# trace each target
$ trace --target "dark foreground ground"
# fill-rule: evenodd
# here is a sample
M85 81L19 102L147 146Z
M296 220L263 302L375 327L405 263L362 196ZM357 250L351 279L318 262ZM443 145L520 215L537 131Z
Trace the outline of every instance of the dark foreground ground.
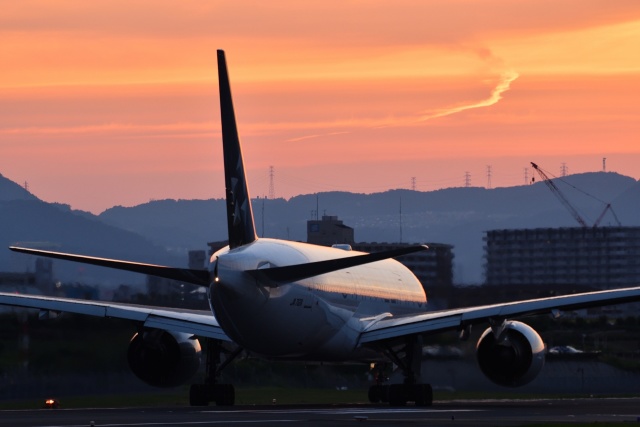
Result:
M411 406L400 408L372 405L301 405L237 406L226 409L211 407L194 409L189 407L93 409L21 410L0 410L0 426L58 426L63 427L94 426L192 426L243 425L280 426L295 425L336 427L345 425L400 426L528 426L546 425L563 426L595 425L602 427L613 425L640 425L640 398L595 398L591 399L491 400L477 400L436 402L432 408L418 408Z

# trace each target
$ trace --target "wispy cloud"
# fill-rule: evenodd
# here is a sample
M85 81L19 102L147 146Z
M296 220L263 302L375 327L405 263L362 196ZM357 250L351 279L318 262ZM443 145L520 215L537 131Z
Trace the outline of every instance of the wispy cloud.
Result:
M510 89L510 84L520 76L515 70L507 70L501 75L501 79L491 93L489 97L480 101L470 104L447 108L425 114L420 117L418 121L424 121L457 113L471 109L493 106L502 99L502 94Z
M36 126L9 128L0 128L0 135L48 135L65 134L69 135L76 134L93 134L116 133L126 132L130 133L143 132L152 132L170 134L173 132L188 132L199 131L197 132L211 131L216 128L217 123L211 122L204 122L200 123L182 123L160 124L147 125L135 124L114 123L78 126L71 125L69 126Z
M299 137L288 139L287 142L296 142L308 139L310 139L327 136L332 136L344 134L348 134L350 132L345 131L342 131L338 132L333 132L322 134L316 134Z

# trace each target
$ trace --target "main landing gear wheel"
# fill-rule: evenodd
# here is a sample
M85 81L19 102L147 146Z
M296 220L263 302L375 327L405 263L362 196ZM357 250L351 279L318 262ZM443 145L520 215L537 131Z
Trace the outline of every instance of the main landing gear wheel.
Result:
M205 384L192 384L190 388L189 401L191 406L206 406L211 402L215 402L217 406L233 406L235 402L235 390L233 384L221 384L217 382L220 372L242 352L242 348L238 348L227 356L226 360L222 363L220 357L223 350L221 341L209 339L207 343L206 354L206 363Z
M216 405L221 406L233 406L235 402L235 387L231 384L216 384L214 387L215 392L214 398Z
M190 388L189 400L191 406L207 406L210 402L214 402L219 406L233 406L235 402L235 390L233 384L193 384Z
M372 403L388 402L389 389L389 385L374 385L369 388L368 397L369 401Z
M421 376L422 348L422 338L419 336L412 336L405 339L404 345L396 345L395 347L387 346L385 350L385 355L402 370L404 377L403 383L384 386L377 384L369 389L369 398L371 402L383 400L380 396L386 396L388 401L391 406L404 406L409 402L414 402L416 406L431 406L433 401L433 396L432 387L428 384L424 384L420 383Z
M391 384L389 387L389 404L392 406L405 406L408 400L409 400L407 391L408 391L404 384Z
M413 384L414 392L414 401L416 406L431 406L433 402L433 393L432 388L430 384Z
M409 402L414 402L415 406L419 406L423 407L432 405L433 400L432 387L428 384L391 384L388 389L388 401L391 406L405 406Z
M209 395L208 388L211 387L206 384L193 384L190 386L189 397L189 402L191 406L207 406L209 402Z

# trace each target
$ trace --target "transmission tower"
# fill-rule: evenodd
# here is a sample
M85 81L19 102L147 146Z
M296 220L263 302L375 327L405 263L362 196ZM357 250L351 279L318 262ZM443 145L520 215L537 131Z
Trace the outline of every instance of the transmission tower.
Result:
M528 185L529 183L528 172L528 168L525 167L524 170L524 177L525 185Z
M415 191L416 189L416 177L411 177L411 190Z
M487 188L490 189L492 188L491 178L492 176L492 167L491 165L487 165Z
M566 177L568 173L568 168L565 162L563 162L561 166L561 175L562 177Z
M471 185L471 176L469 172L467 172L469 171L465 172L465 187L470 187Z
M602 171L605 172L606 172L606 157L603 157L602 162Z
M269 166L269 199L275 199L275 195L274 176L274 166Z

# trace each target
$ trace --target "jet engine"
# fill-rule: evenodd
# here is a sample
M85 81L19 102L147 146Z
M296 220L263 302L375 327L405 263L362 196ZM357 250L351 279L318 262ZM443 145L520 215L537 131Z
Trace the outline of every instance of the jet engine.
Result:
M141 333L136 333L130 341L127 355L130 368L137 377L149 385L157 387L175 387L186 383L197 371L200 365L201 349L199 341L190 334L171 332L158 329L147 329Z
M517 387L527 384L537 377L544 364L545 346L539 334L531 327L521 322L515 321L507 321L494 332L494 328L488 328L481 336L476 347L477 359L481 370L487 378L496 384L508 387Z

